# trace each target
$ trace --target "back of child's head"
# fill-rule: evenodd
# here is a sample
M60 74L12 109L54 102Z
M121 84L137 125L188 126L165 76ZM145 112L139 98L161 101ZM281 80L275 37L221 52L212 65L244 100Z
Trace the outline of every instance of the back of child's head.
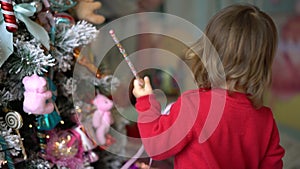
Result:
M263 12L253 5L242 5L238 4L224 8L211 18L204 32L204 35L200 39L191 49L187 56L194 62L193 68L193 72L200 87L210 88L211 87L220 87L228 89L230 91L241 91L247 94L255 107L259 107L263 104L262 100L265 89L271 84L271 70L273 60L277 46L277 31L274 23L270 16ZM224 86L219 83L222 72L225 74L226 81ZM217 52L218 55L223 65L223 68L212 55ZM207 39L215 49L213 50L207 46L208 43Z

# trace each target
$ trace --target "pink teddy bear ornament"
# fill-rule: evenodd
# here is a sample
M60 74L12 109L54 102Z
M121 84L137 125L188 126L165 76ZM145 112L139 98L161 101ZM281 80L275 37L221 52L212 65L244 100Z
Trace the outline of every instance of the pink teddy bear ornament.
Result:
M54 111L54 106L52 102L46 100L52 100L50 99L52 96L52 92L48 90L47 89L46 85L47 85L46 79L35 74L31 75L33 76L27 76L23 78L22 82L24 85L25 90L24 94L23 109L26 112L30 114L37 114L35 115L48 114Z
M113 122L113 120L111 116L111 112L110 111L113 106L113 102L105 96L100 94L97 94L97 95L93 101L93 103L96 107L98 109L94 112L93 119L93 127L97 128L96 129L96 134L98 141L98 142L100 145L104 145L106 142L106 137L105 137L109 130L110 126Z

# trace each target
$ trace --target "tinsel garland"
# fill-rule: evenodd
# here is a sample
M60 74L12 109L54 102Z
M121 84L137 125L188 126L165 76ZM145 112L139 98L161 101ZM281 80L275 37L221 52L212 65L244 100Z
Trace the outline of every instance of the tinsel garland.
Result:
M115 91L120 84L120 83L119 79L111 75L108 75L100 79L96 78L94 78L94 85L103 89L107 91L105 92L111 92Z
M34 159L32 160L28 160L28 161L25 165L26 169L51 169L51 166L49 161L42 159Z
M63 88L65 92L63 92L66 97L70 96L75 92L77 87L76 82L76 80L75 79L71 77L72 78L67 78L65 79L65 83L63 84Z
M9 92L11 91L7 91L4 87L1 91L0 89L0 108L1 106L6 107L8 102L12 100L13 97L11 93Z
M21 100L23 97L22 83L21 82L18 74L9 74L8 71L11 66L10 62L9 62L5 64L0 68L0 89L2 92L2 94L0 100L5 101L1 103L4 108L5 107L7 106L3 106L3 105L7 105L8 102L15 100ZM10 95L2 95L6 93ZM8 98L4 98L8 96L10 97ZM11 59L7 60L10 61L10 60Z
M7 143L7 145L10 150L9 150L12 156L16 156L20 154L21 148L20 144L21 138L19 136L12 133L12 129L10 127L8 130L0 131L0 135L4 138Z

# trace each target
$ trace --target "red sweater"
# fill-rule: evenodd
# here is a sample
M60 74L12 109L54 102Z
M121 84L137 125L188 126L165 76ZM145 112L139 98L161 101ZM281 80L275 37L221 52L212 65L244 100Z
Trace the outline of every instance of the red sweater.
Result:
M201 90L194 90L183 93L179 99L172 105L169 115L161 115L161 108L159 103L153 95L144 96L137 99L136 108L138 112L138 126L146 152L155 160L162 160L174 156L174 163L175 169L282 169L283 165L282 158L284 154L284 150L279 143L279 135L277 127L270 109L266 107L255 109L245 94L236 92L230 93L225 90L217 89L207 91Z

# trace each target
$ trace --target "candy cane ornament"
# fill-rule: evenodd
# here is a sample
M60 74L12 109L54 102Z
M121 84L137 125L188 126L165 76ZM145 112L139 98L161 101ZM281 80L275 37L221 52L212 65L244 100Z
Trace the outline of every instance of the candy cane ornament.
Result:
M15 18L12 2L12 0L0 0L1 7L1 11L3 15L6 26L6 29L10 32L16 32L18 28L17 22L16 20L16 16Z

